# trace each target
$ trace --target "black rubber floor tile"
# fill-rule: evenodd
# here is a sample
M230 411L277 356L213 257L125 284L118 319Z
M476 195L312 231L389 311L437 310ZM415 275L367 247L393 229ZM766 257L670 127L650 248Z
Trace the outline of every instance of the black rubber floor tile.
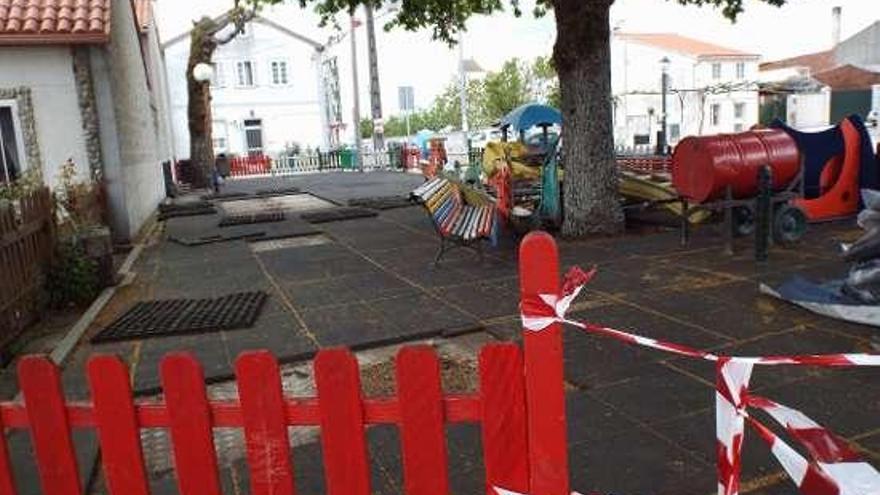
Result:
M819 424L844 437L848 437L880 428L880 383L877 379L877 370L869 367L862 368L838 369L833 372L816 378L769 388L759 391L761 395L785 405L799 410Z
M608 406L603 404L583 390L568 390L566 394L566 405L567 437L569 445L589 443L595 441L614 437L633 428L636 424L616 412Z
M278 314L269 318L261 318L253 328L247 331L224 332L224 340L228 355L232 363L242 352L262 349L271 351L280 362L292 362L308 359L317 351L317 347L300 326L294 321L292 316L287 314Z
M420 336L426 336L445 334L454 334L481 328L479 321L474 317L457 310L437 299L426 295L419 295L414 297L404 296L374 301L369 303L370 308L382 318L383 324L395 327L398 335L414 338Z
M665 291L656 293L627 295L627 299L636 303L647 311L659 313L669 318L692 324L731 340L738 340L752 338L769 333L790 329L799 323L790 314L760 310L761 308L750 307L732 300L727 302L707 297L699 291ZM716 344L707 340L703 347L709 347Z
M708 349L731 341L711 333L700 327L689 324L685 318L687 314L682 310L678 315L671 311L665 313L655 309L650 303L644 304L627 304L613 302L581 311L574 311L569 315L572 319L601 325L626 332L651 338L689 346L699 349Z
M475 283L439 289L435 291L442 300L482 319L519 315L519 292L511 288L511 284L501 283L479 282Z
M715 393L714 388L659 364L651 364L635 377L625 381L592 390L591 394L614 407L624 414L648 424L656 424L672 420L680 416L692 413L714 403Z
M703 460L706 464L714 464L716 460L717 435L716 430L716 415L713 402L711 406L693 415L657 426L656 429L659 433ZM743 468L741 480L745 481L749 479L768 475L779 470L780 466L772 455L768 446L753 430L746 426L742 457L743 461ZM776 431L780 431L769 423L765 423Z
M634 427L628 431L615 436L577 444L569 444L569 461L572 484L572 489L581 493L683 495L704 495L715 490L717 485L714 467L698 461L679 448L641 427Z
M439 288L449 286L457 286L476 282L480 281L478 275L469 270L463 270L444 266L442 262L437 267L431 264L415 267L408 266L400 268L394 267L390 267L391 271L411 281L417 285L429 288Z
M220 334L204 334L200 335L179 336L149 339L142 342L134 372L133 388L136 394L154 394L161 391L161 387L159 370L162 357L173 352L188 352L195 356L202 366L207 381L214 381L231 376L232 369L225 343Z
M565 376L568 381L581 387L593 388L628 379L650 372L652 363L667 358L662 354L607 338L585 334L576 328L566 328L564 335L564 358Z
M758 356L866 352L860 341L850 338L808 328L803 328L771 335L719 349L715 352L722 355L743 356ZM813 377L829 376L835 373L835 369L810 366L758 366L754 369L751 382L752 388L758 390L768 387L772 387ZM711 382L715 383L715 367L713 363L685 358L678 358L671 362L674 366L682 368Z

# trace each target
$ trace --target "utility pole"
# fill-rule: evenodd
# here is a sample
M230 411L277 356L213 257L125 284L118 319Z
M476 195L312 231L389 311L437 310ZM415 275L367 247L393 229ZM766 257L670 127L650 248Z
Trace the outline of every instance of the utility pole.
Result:
M463 48L464 35L461 32L458 39L459 55L459 73L461 120L461 129L464 135L465 143L467 140L468 132L469 128L467 115L468 111L467 90L467 78Z
M353 87L353 125L355 137L355 148L354 157L356 161L356 165L360 171L364 170L361 154L362 142L360 130L359 88L357 61L356 29L358 23L354 16L355 9L350 10L351 24L351 30L350 34L351 42L352 71Z
M371 114L373 125L373 148L374 152L378 152L384 148L384 131L382 117L381 97L378 66L378 61L373 10L369 4L365 4L367 37L370 80Z

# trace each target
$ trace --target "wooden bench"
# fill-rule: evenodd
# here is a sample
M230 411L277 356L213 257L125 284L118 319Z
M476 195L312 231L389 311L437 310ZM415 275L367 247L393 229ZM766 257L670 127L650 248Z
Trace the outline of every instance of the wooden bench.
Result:
M444 253L456 247L466 247L475 250L482 258L481 240L492 240L495 234L496 224L496 211L494 200L485 194L443 177L437 177L427 181L411 193L411 197L423 205L429 213L440 238L440 247L434 262L438 264Z

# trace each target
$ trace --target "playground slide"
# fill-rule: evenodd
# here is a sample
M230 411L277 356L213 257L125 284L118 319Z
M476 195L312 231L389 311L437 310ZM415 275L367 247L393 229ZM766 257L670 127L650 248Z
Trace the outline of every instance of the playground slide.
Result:
M653 180L650 176L637 174L626 171L620 171L619 190L620 194L626 198L638 201L657 201L677 199L679 196L670 181ZM689 212L689 222L695 224L706 220L712 214L706 209L694 209ZM682 215L682 208L679 200L663 204L664 208L677 216Z
M805 211L809 221L822 221L856 214L860 207L859 189L880 189L880 170L872 149L866 127L859 116L853 115L843 120L839 125L820 132L803 132L792 128L779 121L774 122L773 127L782 128L795 140L803 160L804 198L794 202Z
M843 150L842 163L839 167L836 179L827 191L820 191L820 196L809 199L805 198L795 200L794 204L803 209L809 221L818 221L847 216L857 213L859 206L859 179L861 164L861 138L857 129L848 119L844 119L839 126L843 142ZM835 170L835 160L833 156L826 164L820 176L820 185L828 185L830 177ZM826 179L826 183L822 184L822 178ZM825 170L831 171L827 176Z

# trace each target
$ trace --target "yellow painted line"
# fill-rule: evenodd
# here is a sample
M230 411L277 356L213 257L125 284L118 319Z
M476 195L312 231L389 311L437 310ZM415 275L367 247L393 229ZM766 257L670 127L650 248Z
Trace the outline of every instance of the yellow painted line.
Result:
M260 257L251 251L251 253L260 269L279 296L282 303L285 307L294 317L301 326L306 336L317 348L321 347L315 335L312 333L307 324L288 297L286 293L280 285L269 272L266 268Z

